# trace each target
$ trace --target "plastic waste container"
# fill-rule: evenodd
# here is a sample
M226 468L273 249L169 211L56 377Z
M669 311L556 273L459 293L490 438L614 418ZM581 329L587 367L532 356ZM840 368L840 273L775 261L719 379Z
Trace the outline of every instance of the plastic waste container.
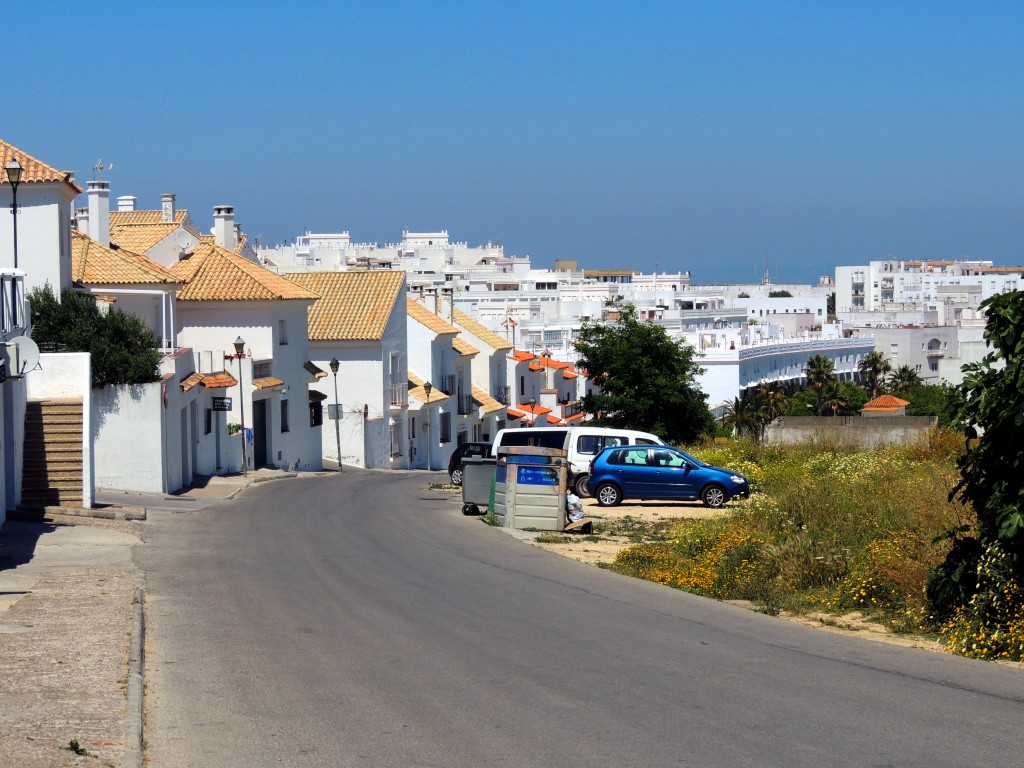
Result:
M463 469L462 493L463 505L462 512L467 515L478 515L487 510L490 501L492 485L495 475L496 459L489 457L468 457L463 459L462 465Z

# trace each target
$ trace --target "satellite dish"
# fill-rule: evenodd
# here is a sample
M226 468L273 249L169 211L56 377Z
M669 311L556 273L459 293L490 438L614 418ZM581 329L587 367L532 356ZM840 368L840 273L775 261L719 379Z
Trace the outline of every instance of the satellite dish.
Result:
M27 372L35 370L40 360L40 352L38 346L30 337L20 336L12 339L6 344L9 363L9 369L8 374L10 378L20 378Z
M183 229L179 229L175 232L174 239L177 245L183 250L184 250L191 244L192 240L191 236Z

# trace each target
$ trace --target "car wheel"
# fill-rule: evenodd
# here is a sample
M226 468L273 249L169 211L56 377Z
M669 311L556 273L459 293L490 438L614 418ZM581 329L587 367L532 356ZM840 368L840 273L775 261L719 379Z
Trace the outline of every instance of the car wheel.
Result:
M461 466L453 470L450 475L451 483L454 485L459 486L462 484L463 476L463 471Z
M701 492L701 498L705 506L712 508L720 508L728 501L725 489L718 485L709 485Z
M614 506L619 504L622 500L622 492L618 487L611 483L604 483L597 488L595 495L597 502L600 506Z
M574 482L574 490L576 495L581 498L588 498L590 495L587 489L587 482L589 478L589 474L582 474L577 476Z

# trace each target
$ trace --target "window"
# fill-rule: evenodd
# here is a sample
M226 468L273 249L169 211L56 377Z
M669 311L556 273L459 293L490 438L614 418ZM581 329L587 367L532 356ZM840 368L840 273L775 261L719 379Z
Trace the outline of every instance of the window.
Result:
M318 401L312 401L309 403L310 419L310 427L316 427L321 426L323 422L323 409L322 402Z
M283 319L278 319L278 341L279 345L288 345L287 330L287 320Z
M290 432L288 414L288 400L284 398L281 402L280 407L281 433Z
M204 422L204 434L209 434L212 432L213 412L211 408L205 409Z
M446 412L440 413L440 438L439 442L446 443L451 441L451 414Z

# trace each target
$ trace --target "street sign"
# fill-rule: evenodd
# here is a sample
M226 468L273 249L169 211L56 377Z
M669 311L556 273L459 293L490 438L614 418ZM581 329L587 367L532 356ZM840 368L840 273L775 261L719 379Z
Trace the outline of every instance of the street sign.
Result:
M217 411L230 411L232 407L232 401L230 397L212 397L212 410Z
M343 405L339 404L338 405L328 404L328 410L329 420L337 420L343 418Z

